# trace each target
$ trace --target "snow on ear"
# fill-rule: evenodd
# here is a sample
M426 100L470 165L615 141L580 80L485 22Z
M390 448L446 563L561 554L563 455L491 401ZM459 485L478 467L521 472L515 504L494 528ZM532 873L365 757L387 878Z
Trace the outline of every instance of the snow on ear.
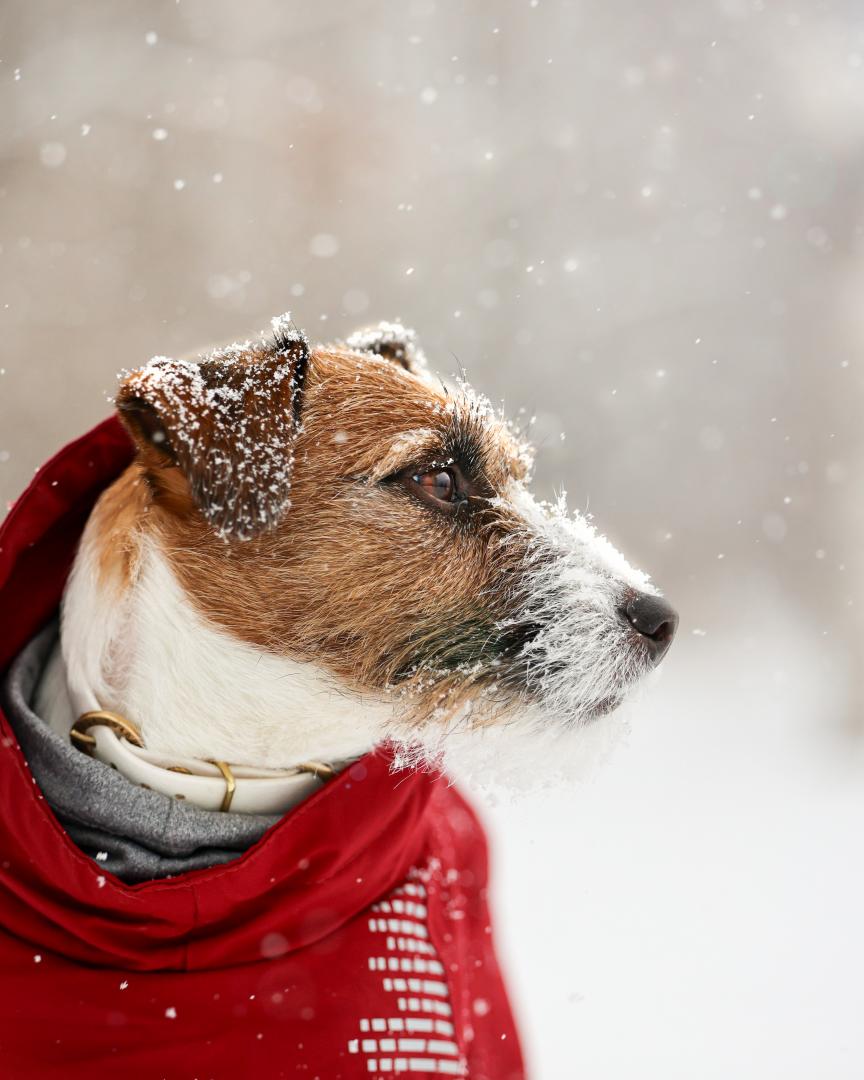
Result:
M416 373L426 368L426 359L417 342L415 330L404 327L400 322L381 322L376 326L358 330L347 339L346 346L353 351L372 354L393 361L409 371Z
M284 320L274 320L274 344L245 344L212 353L198 362L156 357L143 368L126 376L115 402L121 419L140 449L140 457L157 492L168 484L166 470L181 469L193 501L216 531L226 539L248 540L276 526L289 507L294 442L300 423L300 411L309 353L307 339Z

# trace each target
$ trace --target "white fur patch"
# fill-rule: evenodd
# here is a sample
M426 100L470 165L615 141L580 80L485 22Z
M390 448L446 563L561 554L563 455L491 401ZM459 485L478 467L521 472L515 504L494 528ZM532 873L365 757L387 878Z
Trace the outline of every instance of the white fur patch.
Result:
M81 711L99 707L115 710L136 722L150 751L166 756L209 758L265 767L287 767L309 758L332 760L363 754L380 740L394 713L391 704L349 694L318 667L270 654L238 640L196 612L154 542L145 541L137 577L123 604L112 603L91 575L92 553L84 543L64 601L63 649L73 701Z

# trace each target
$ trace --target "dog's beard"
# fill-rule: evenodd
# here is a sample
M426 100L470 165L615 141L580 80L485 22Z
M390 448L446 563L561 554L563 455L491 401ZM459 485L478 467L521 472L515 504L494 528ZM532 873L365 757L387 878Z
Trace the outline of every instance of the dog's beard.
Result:
M579 725L564 726L540 706L521 709L509 719L489 726L475 726L469 715L454 718L443 731L440 725L427 725L408 738L395 740L395 767L441 768L453 780L465 783L490 803L586 782L606 763L617 748L626 742L631 726L632 703L627 702L615 710Z
M574 712L574 698L564 696L570 711L564 715L555 711L554 701L563 699L556 695L551 702L530 701L520 694L505 704L492 693L469 699L444 717L442 713L394 733L395 767L439 769L455 780L464 782L490 803L589 782L627 740L643 687L657 679L656 670L644 675L640 669L640 678L627 687L619 682L604 695L582 703Z
M546 701L527 701L520 696L506 708L492 706L490 697L482 696L464 703L444 721L440 715L394 737L396 767L441 768L449 777L464 782L490 803L590 781L622 745L626 744L642 690L659 676L656 670L646 673L640 666L636 680L629 683L620 680L604 694L576 706L575 699L562 690ZM563 715L556 711L555 703L564 700L570 711Z

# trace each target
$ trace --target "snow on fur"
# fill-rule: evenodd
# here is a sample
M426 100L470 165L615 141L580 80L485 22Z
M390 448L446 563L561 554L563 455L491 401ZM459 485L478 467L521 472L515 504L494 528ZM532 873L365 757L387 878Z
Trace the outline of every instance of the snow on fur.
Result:
M346 346L353 351L373 354L393 359L409 369L425 369L427 365L426 358L418 343L415 331L406 327L397 321L381 321L375 326L356 331L346 341Z
M206 518L223 538L247 540L276 525L289 507L293 456L291 447L299 425L298 407L309 356L308 343L286 314L273 319L274 344L245 342L218 349L195 361L155 357L143 368L127 376L117 403L122 411L134 411L141 399L154 410L165 432L156 431L153 443L166 442L188 477L191 493Z

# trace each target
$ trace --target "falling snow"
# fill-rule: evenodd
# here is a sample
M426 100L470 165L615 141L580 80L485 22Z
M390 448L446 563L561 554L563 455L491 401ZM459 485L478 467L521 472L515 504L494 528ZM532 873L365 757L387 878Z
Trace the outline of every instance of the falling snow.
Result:
M864 902L855 856L862 823L857 747L861 623L860 406L862 388L860 286L863 238L856 173L864 92L860 19L853 5L770 5L732 0L702 7L669 1L574 21L574 6L530 0L460 14L430 3L346 13L286 12L270 1L236 33L237 8L218 0L204 18L183 1L160 13L99 19L84 0L71 37L34 12L7 27L3 266L4 367L0 505L10 506L39 464L70 434L98 418L112 369L141 367L154 350L184 354L258 327L261 313L293 304L300 324L368 353L396 338L377 321L397 311L420 330L433 369L448 379L461 365L511 413L536 413L537 489L551 500L562 485L666 591L683 613L680 634L663 678L619 720L631 742L590 791L494 810L510 929L500 933L540 1075L640 1075L670 1014L693 1036L675 1047L682 1074L699 1075L707 1045L718 1076L825 1075L847 1080L864 1057L854 974L864 966L856 920ZM271 464L256 481L261 503L213 510L225 533L244 535L290 511L290 472ZM201 391L183 360L162 359L143 369L178 395ZM516 749L520 770L544 768L555 754L541 739L543 755ZM586 733L592 758L605 759L610 743L599 728ZM423 360L414 337L409 362Z

